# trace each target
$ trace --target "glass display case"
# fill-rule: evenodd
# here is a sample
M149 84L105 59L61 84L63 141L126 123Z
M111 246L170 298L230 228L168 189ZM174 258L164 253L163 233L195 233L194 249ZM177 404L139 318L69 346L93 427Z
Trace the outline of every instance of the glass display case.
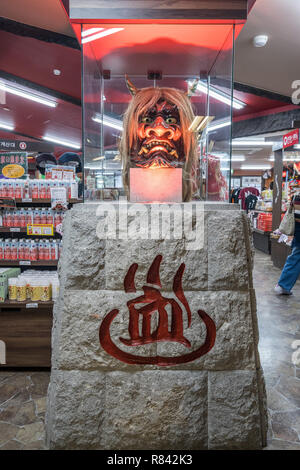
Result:
M203 199L228 202L231 170L231 131L232 107L242 106L232 98L232 73L235 24L171 24L113 23L81 24L83 63L83 134L85 201L115 200L130 193L128 186L133 173L130 168L149 168L164 167L182 170L182 200ZM170 186L169 179L161 185Z

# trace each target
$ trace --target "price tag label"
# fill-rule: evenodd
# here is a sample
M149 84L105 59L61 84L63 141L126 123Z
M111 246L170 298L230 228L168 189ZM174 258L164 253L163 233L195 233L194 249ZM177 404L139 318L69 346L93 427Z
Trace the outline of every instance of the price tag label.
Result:
M22 198L22 202L32 202L32 198Z
M20 228L18 227L16 227L12 228L11 226L10 231L11 232L20 232Z
M24 261L19 261L19 265L22 266L22 265L25 266L31 265L31 261L29 260L22 260Z
M38 308L38 303L27 303L26 306L26 308Z
M53 236L53 224L34 224L30 225L27 225L27 235L31 235L35 236L36 235Z

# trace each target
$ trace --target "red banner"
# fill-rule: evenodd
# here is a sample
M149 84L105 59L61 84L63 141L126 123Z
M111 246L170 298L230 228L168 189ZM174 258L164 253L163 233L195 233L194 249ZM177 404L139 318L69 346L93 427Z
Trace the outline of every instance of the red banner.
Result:
M299 129L296 129L283 136L283 147L284 149L299 143Z

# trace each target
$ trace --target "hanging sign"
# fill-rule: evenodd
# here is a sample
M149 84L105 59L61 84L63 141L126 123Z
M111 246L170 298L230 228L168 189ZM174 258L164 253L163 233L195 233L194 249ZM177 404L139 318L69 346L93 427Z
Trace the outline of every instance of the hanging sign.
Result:
M299 129L296 129L283 136L283 147L284 149L294 145L299 144Z
M0 139L0 150L8 151L12 151L19 152L17 151L40 152L53 152L55 149L55 145L50 143L46 143L38 141L37 142L24 140L23 141L19 140Z
M28 171L27 153L23 152L10 152L8 153L0 153L0 169L2 177L7 178L24 178Z

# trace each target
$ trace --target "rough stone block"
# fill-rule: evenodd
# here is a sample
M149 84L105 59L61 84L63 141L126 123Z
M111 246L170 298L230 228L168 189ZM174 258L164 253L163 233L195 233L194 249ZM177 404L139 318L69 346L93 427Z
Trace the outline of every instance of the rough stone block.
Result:
M256 369L254 349L254 343L250 305L250 297L248 292L230 292L226 291L214 292L209 291L207 292L184 292L189 303L192 313L192 323L190 328L186 328L183 335L190 341L195 350L204 343L206 332L206 328L203 322L197 313L199 309L204 310L212 319L216 326L216 339L214 347L205 355L191 362L173 367L174 368L213 370ZM169 343L158 343L157 348L158 354L164 356L179 356L187 353L189 348L178 343Z
M139 372L134 374L118 372L112 372L107 375L106 390L106 404L105 427L106 431L101 438L101 447L105 449L163 449L167 450L180 449L207 449L207 372L185 371L160 371Z
M183 307L184 331L184 337L191 342L191 349L177 342L159 342L136 347L130 347L120 343L119 338L128 338L129 313L127 305L128 300L138 297L142 292L126 294L118 291L86 291L82 297L82 291L66 291L62 306L53 314L62 316L59 334L54 326L53 337L57 338L55 346L59 352L52 367L70 370L75 369L88 370L107 369L115 367L121 370L128 370L157 367L149 365L143 366L126 364L106 353L102 348L99 342L99 327L104 317L113 309L120 309L119 313L113 322L110 329L112 339L122 351L139 356L180 356L198 348L204 343L206 334L206 327L196 311L203 309L214 321L217 330L215 345L207 354L191 362L172 367L177 369L222 370L234 369L240 367L246 369L255 369L255 361L250 308L249 293L237 292L185 292L192 314L192 325L188 328L186 312ZM158 313L153 313L152 331L157 327ZM175 298L170 292L162 293L164 298ZM171 313L169 309L169 332L171 329Z
M120 309L119 315L113 320L110 330L112 339L123 351L135 354L134 348L127 346L120 342L119 337L128 338L128 325L129 315L127 307L127 301L143 293L126 294L118 291L83 291L70 291L65 291L64 298L61 302L59 308L54 311L55 320L53 334L54 341L53 346L58 353L53 358L52 367L68 370L110 370L114 368L122 370L128 369L132 370L157 367L155 366L143 366L127 364L106 353L102 348L99 341L99 327L104 317L113 309ZM138 354L142 356L156 356L156 343L138 346ZM58 316L62 319L58 322L56 321Z
M138 263L138 269L136 273L136 284L140 290L146 280L147 273L155 257L161 254L163 258L160 267L160 276L162 284L164 290L171 290L174 276L181 263L185 263L185 270L182 282L184 288L191 290L202 290L207 288L207 271L208 267L207 248L207 215L203 208L196 214L189 213L182 215L180 204L176 210L180 215L179 221L176 225L176 217L170 219L170 232L163 234L159 232L160 222L149 215L153 205L149 204L146 212L140 214L140 224L142 231L135 231L135 220L128 220L128 229L129 239L122 239L122 233L119 239L112 239L106 240L105 261L105 281L106 289L113 290L123 290L123 281L129 267L134 263ZM148 223L151 219L151 231L148 230ZM154 235L160 233L159 238L151 239ZM196 237L198 241L191 245L191 241ZM186 219L191 223L183 223ZM170 206L166 205L165 210ZM180 237L176 238L180 232ZM191 249L193 245L196 249Z
M125 206L119 210L115 205L109 216L109 237L104 234L105 214L112 204L79 204L68 213L64 222L64 243L60 266L61 293L54 309L52 371L47 404L47 425L48 445L53 449L259 449L265 444L267 423L264 381L259 362L256 308L251 271L252 249L249 237L249 225L243 213L231 205L205 203L201 226L203 247L200 242L197 250L191 250L189 244L190 231L177 239L161 235L156 239L149 239L147 220L151 205L133 207L125 226L120 226L114 236L114 224L124 216ZM177 342L160 342L130 346L123 343L120 338L129 338L129 311L127 302L142 295L149 269L155 257L163 255L160 271L161 288L157 292L159 304L155 296L146 302L152 304L150 332L155 331L159 325L159 309L165 308L170 332L172 324L172 308L169 300L175 301L177 321L180 317L180 306L183 316L183 334L178 327L177 335L191 343L191 348ZM196 350L205 342L206 326L198 313L199 309L205 311L216 326L216 340L212 349L205 355L191 362L168 366L161 359L158 366L157 358L174 358ZM116 352L102 347L99 340L99 327L110 312L116 313L108 329L112 342L124 353L145 357L154 364L145 365L124 363ZM174 277L182 262L186 265L182 280L183 290L192 312L192 321L189 329L183 299L175 295L180 291L178 278L173 287ZM135 280L136 292L124 293L124 278L128 269L134 263L138 264ZM196 222L188 204L184 204L192 232ZM138 329L140 336L146 331L140 318ZM174 232L179 232L180 218L176 218ZM142 217L134 216L134 209L141 210ZM132 236L127 240L123 238L128 231ZM174 212L179 211L182 205L175 205ZM159 228L155 223L150 226L153 231ZM107 330L104 338L109 338Z
M229 220L227 211L217 211L209 213L208 222L209 243L208 244L208 288L214 290L245 290L249 288L248 258L251 254L247 248L245 241L245 235L243 217L242 212L230 212L230 218Z
M262 438L261 419L259 411L259 400L256 371L237 371L225 371L209 372L208 379L208 423L209 449L230 449L234 450L257 449L261 448L262 444Z
M76 449L86 450L99 448L99 442L101 433L105 432L102 426L105 409L105 375L99 372L79 371L62 371L52 370L51 376L51 380L48 391L48 406L46 416L46 428L47 432L46 441L49 448L72 450Z
M104 264L105 240L101 240L96 237L96 228L97 224L96 211L96 207L92 210L87 210L84 214L71 211L67 213L63 223L64 238L62 254L59 264L59 273L63 289L79 289L83 290L87 289L91 290L104 288L105 281ZM80 232L80 238L77 236Z

